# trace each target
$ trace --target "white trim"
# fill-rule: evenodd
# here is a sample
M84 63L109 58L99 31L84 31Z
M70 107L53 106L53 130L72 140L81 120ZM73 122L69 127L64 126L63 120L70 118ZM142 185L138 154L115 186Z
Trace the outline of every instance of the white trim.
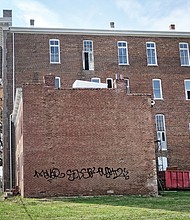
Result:
M93 45L93 41L91 40L83 40L83 49L82 54L83 64L83 68L85 71L85 58L84 54L87 53L88 55L88 70L94 70L94 58ZM91 50L87 49L86 51L85 47L85 42L89 42L91 45Z
M161 171L165 171L168 166L168 162L167 157L163 156L159 156L161 157L158 157L158 170Z
M146 48L147 62L147 66L158 66L157 59L156 43L154 42L146 42ZM148 51L147 53L148 49L151 49L155 51L155 58L154 56L155 60L155 63L148 63ZM154 46L152 49L151 47L147 47L147 44L154 44Z
M156 128L157 138L160 142L158 142L158 150L166 151L167 149L167 145L166 130L165 115L163 114L156 114L155 117L156 124ZM158 124L158 117L162 117L162 123L160 126L160 124ZM162 125L162 127L160 128L164 128L162 129L158 129L158 127L160 127ZM163 133L164 135L164 141L163 138Z
M190 100L190 99L188 99L187 91L190 91L190 89L187 89L186 86L186 82L189 82L190 84L190 79L188 79L184 80L184 82L185 94L186 100Z
M185 67L190 66L189 52L189 46L187 42L180 42L179 45L180 58L180 62L181 66L187 66ZM186 50L187 51L188 59L188 64L182 64L181 55L181 50ZM187 48L180 48L180 44L181 46L183 44L187 45Z
M12 53L12 82L13 88L11 89L13 89L12 93L13 91L13 102L14 104L15 94L15 53L14 49L15 45L14 38L14 32L13 34L12 38L13 36L12 41L13 41L12 48L13 46Z
M61 89L61 78L59 77L55 77L55 81L58 80L58 87L56 87L56 82L55 84L55 88L59 89L60 87Z
M49 47L50 59L50 64L60 64L60 40L58 39L49 39ZM52 62L51 57L51 47L57 47L58 49L58 57L59 55L58 59L59 57L58 61L56 61ZM58 42L58 45L51 45L51 43L50 45L51 41L55 41Z
M63 34L82 35L100 35L119 36L133 36L152 37L176 37L189 38L190 36L190 32L180 32L174 31L176 32L170 31L145 31L125 30L113 30L93 29L78 29L58 28L50 28L24 27L9 27L10 32L21 33L33 33L42 34L40 33L47 34L55 34L59 33Z
M162 87L161 79L152 79L153 95L154 100L163 100L163 96ZM160 95L161 97L160 98L156 98L154 95L154 81L159 81L160 89Z
M118 65L120 66L125 65L129 65L129 61L128 50L128 43L125 41L117 41L117 47L118 51L117 49L118 53ZM126 49L126 63L120 63L119 60L119 49L122 49L120 48L125 48ZM119 46L118 44L120 43L124 43L127 45L125 47L123 46Z
M12 116L12 122L15 123L18 112L20 102L22 98L22 88L17 88L16 91L15 101L14 102Z

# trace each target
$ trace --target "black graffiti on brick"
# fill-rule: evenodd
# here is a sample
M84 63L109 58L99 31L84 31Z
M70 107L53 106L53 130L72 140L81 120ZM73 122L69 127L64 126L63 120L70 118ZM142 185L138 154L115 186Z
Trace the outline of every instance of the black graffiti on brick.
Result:
M36 169L35 172L34 177L40 178L44 178L48 180L50 182L55 179L62 178L66 178L70 181L85 179L93 178L96 175L98 175L102 177L115 179L119 178L123 178L126 180L130 179L129 178L129 173L126 168L118 168L116 169L108 167L100 167L96 168L94 167L90 167L92 168L73 169L68 169L65 173L60 171L58 168L55 168L47 170L41 170L39 173Z
M35 172L34 177L38 177L36 178L42 177L46 179L51 182L52 180L60 178L64 178L65 177L65 173L59 172L61 171L57 168L53 168L48 170L46 169L47 170L42 170L39 172L35 170Z

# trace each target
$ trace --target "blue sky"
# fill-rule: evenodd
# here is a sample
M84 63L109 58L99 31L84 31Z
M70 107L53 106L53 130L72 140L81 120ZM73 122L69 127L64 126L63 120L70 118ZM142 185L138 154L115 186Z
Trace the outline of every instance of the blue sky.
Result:
M105 29L109 29L110 20L115 22L115 29L124 30L142 30L165 31L169 29L169 25L174 23L176 26L176 31L190 31L190 0L56 0L52 1L46 0L0 0L0 16L1 18L3 9L13 9L13 26L29 26L29 20L34 18L36 27L73 28Z

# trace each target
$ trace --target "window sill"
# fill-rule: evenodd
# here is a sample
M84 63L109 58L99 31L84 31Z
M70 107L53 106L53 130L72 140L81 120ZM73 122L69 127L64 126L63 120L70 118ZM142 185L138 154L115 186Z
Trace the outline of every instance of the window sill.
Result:
M147 66L156 66L157 68L158 64L147 64Z
M165 99L162 98L154 98L155 101L160 101L158 100L162 101Z
M62 64L59 62L50 62L50 64Z
M129 66L129 64L117 64L120 66Z
M190 67L190 65L181 65L181 67Z

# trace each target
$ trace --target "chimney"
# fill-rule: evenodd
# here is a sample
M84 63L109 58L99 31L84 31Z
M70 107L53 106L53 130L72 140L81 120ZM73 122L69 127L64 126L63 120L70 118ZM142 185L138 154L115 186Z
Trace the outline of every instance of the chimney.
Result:
M47 86L55 87L55 76L50 73L50 74L44 76L44 84Z
M34 27L34 19L30 19L30 26L33 27Z
M175 24L171 24L169 27L169 30L175 30Z
M114 22L110 22L110 28L115 28L115 26Z
M4 19L6 17L8 17L12 18L12 10L3 10L3 15Z

